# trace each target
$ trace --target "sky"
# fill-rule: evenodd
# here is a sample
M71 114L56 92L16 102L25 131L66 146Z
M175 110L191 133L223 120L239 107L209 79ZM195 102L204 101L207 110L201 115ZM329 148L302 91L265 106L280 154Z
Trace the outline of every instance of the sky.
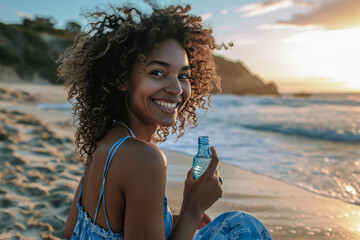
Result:
M233 42L235 46L227 50L216 51L215 53L223 56L230 60L243 62L252 74L256 75L266 83L274 82L281 93L308 92L360 92L360 0L216 0L183 0L171 1L159 0L158 3L165 6L170 3L175 4L190 4L192 8L191 13L202 16L206 23L213 28L215 37L218 42ZM129 3L144 10L149 10L141 0L126 1L122 0L64 0L60 1L50 0L0 0L0 21L6 23L20 23L23 17L32 18L36 16L50 16L55 18L57 27L64 28L67 21L75 21L85 26L87 21L81 14L98 6L105 7L109 3L120 5L125 3Z

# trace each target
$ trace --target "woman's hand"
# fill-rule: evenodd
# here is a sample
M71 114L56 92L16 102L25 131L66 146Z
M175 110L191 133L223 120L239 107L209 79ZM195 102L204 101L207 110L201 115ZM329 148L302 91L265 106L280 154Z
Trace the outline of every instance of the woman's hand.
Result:
M217 170L217 166L219 161L217 154L213 145L210 149L212 155L210 164L203 174L196 180L193 179L193 168L188 172L186 181L185 182L184 193L184 197L183 201L182 210L189 211L198 216L203 216L204 212L218 200L222 194L222 189L221 184L219 180L219 175Z

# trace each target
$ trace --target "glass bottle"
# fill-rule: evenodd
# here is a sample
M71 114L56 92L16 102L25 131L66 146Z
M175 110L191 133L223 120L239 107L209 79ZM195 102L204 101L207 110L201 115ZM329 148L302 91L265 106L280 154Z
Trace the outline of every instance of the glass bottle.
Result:
M211 160L211 155L209 145L209 137L207 136L200 136L198 139L198 153L194 156L193 161L193 178L196 179L200 177L207 168Z

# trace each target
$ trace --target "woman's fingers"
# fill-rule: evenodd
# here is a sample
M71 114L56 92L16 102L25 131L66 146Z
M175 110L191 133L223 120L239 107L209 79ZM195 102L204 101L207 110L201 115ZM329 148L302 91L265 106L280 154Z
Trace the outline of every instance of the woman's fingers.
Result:
M203 175L206 176L210 176L214 175L216 170L217 170L217 166L219 162L219 159L215 149L212 145L210 148L211 154L211 159L210 163L205 171Z
M216 169L214 174L218 179L219 177L219 173L218 169Z

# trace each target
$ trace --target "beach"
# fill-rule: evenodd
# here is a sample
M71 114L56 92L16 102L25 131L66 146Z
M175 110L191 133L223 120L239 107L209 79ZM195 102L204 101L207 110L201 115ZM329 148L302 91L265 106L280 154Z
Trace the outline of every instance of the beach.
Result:
M73 136L75 131L70 114L58 110L38 107L42 103L66 103L63 87L59 86L24 83L0 83L0 90L0 239L63 239L66 219L74 193L82 173L82 165L74 154L75 145ZM265 224L275 239L360 239L360 206L320 195L278 180L221 162L218 168L220 173L224 180L223 188L224 192L223 197L208 210L207 214L213 218L224 212L236 210L251 213ZM168 150L164 150L168 163L166 194L173 214L177 214L180 209L182 197L183 183L192 163L192 158L184 154Z

